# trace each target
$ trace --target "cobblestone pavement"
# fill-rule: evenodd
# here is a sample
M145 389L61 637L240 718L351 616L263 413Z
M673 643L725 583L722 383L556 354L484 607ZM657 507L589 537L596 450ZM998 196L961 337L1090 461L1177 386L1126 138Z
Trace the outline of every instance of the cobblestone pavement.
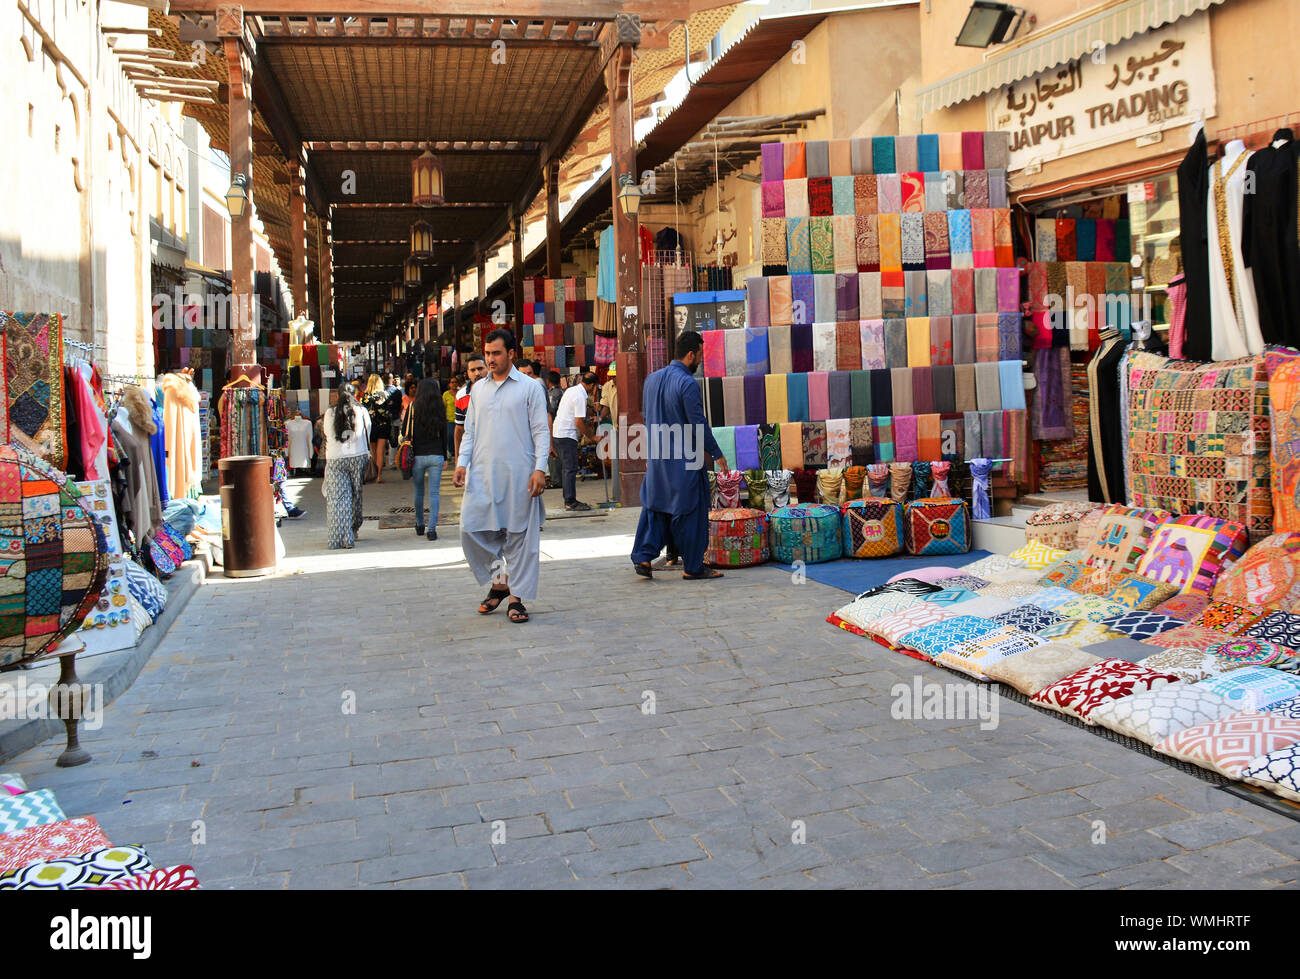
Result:
M69 815L96 815L113 841L144 843L158 864L193 863L206 886L249 888L376 887L873 887L1196 888L1295 886L1300 876L1300 824L1026 706L1002 700L997 729L982 730L978 721L892 719L893 684L959 679L824 624L845 593L814 583L797 584L773 569L734 571L718 582L642 581L627 565L637 510L547 522L541 595L526 626L474 613L482 592L466 569L451 526L437 544L367 522L356 550L326 552L319 480L299 486L310 517L283 530L291 555L279 576L257 580L209 579L129 691L108 708L104 729L86 736L95 761L72 771L54 768L55 740L11 763L34 787L51 786ZM409 503L409 483L367 488L367 514ZM581 496L602 499L599 483L587 483Z

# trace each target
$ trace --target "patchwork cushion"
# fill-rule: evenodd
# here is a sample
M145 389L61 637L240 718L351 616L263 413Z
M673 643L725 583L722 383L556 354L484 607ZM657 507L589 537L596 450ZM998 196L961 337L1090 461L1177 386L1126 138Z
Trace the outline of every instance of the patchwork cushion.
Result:
M1264 712L1242 711L1207 723L1192 725L1167 737L1153 745L1156 751L1219 773L1234 779L1240 778L1248 766L1257 758L1300 742L1300 721Z
M898 644L904 635L928 625L953 617L953 613L943 607L927 603L923 603L881 617L866 623L863 628L873 636L878 636L893 644Z
M1284 798L1300 802L1300 743L1293 743L1253 758L1240 771L1239 776L1245 783L1266 789Z
M1011 626L1003 626L978 637L951 647L934 657L934 662L979 680L988 680L986 669L993 664L1014 657L1034 648L1045 645L1045 641L1036 636Z
M912 501L906 504L904 520L906 549L910 555L947 555L964 553L970 550L971 527L968 507L964 500L953 498L926 498Z
M1098 507L1084 514L1080 519L1074 545L1076 549L1086 553L1097 538L1101 523L1106 511L1107 507Z
M947 588L942 591L925 596L925 600L937 604L950 606L972 600L978 597L976 592L961 588Z
M1216 579L1225 564L1237 560L1245 551L1247 544L1246 528L1241 523L1198 515L1184 515L1164 522L1154 531L1137 571L1144 576L1176 585L1180 591L1207 594L1211 593Z
M956 574L938 580L933 583L945 589L962 588L974 591L979 591L992 583L983 578L967 574Z
M868 622L904 608L922 603L920 598L902 593L886 593L880 595L858 598L838 609L836 614L845 621L861 628Z
M1130 612L1126 607L1097 596L1080 596L1052 610L1064 618L1092 621L1100 623L1109 618L1115 618Z
M1274 705L1300 696L1300 677L1264 666L1246 666L1220 675L1199 681L1198 685L1227 697L1237 705L1238 709L1264 711Z
M1041 645L1002 660L988 664L984 671L986 678L1004 683L1026 695L1032 695L1063 678L1100 661L1099 657L1085 652L1076 647L1056 642L1046 642Z
M1040 586L1026 583L1007 583L1003 582L990 585L980 591L981 597L996 597L1016 600L1025 598L1038 592Z
M992 617L994 621L1005 626L1013 626L1025 632L1035 634L1047 627L1067 620L1053 612L1032 604L1024 604L1008 610Z
M1225 637L1223 633L1190 624L1184 624L1173 629L1151 636L1144 640L1148 644L1167 648L1188 647L1204 650L1210 646L1224 641Z
M1197 617L1191 620L1190 624L1216 630L1230 636L1242 635L1268 612L1261 608L1251 608L1220 601L1211 601Z
M1170 616L1185 622L1190 622L1197 618L1210 601L1210 597L1202 594L1180 594L1162 602L1152 610Z
M711 511L708 516L709 536L704 561L708 564L721 567L749 567L767 562L770 557L767 514L761 510L745 508L730 508Z
M154 870L121 878L105 884L101 889L108 890L180 890L201 889L194 867L187 865L178 865L172 867Z
M1286 672L1294 673L1300 670L1300 655L1295 650L1268 640L1253 639L1248 637L1236 637L1229 640L1209 646L1205 651L1223 662L1237 667L1252 666L1268 666Z
M896 640L899 644L933 658L949 648L998 629L996 622L975 616L957 614L925 625L903 634Z
M1183 625L1179 620L1153 612L1137 611L1131 611L1103 619L1102 624L1131 637L1139 639L1145 639Z
M101 848L76 856L34 863L20 869L0 873L0 890L18 889L63 890L97 888L117 880L154 869L144 847L127 845Z
M1116 659L1103 659L1061 679L1034 694L1032 700L1039 705L1073 716L1089 724L1094 724L1090 714L1104 703L1179 682L1179 678L1171 674L1163 674L1139 665Z
M1175 683L1105 703L1093 710L1092 719L1096 724L1151 745L1193 725L1210 723L1238 712L1240 706L1222 695L1185 683Z
M0 836L0 871L19 869L33 863L75 856L112 845L94 817L79 817L30 827Z
M1079 580L1089 573L1087 565L1082 562L1066 559L1062 559L1047 569L1037 581L1041 586L1057 586L1066 587Z
M1275 611L1267 614L1248 627L1244 635L1254 638L1271 640L1291 648L1300 649L1300 614L1280 611Z
M1173 517L1166 511L1127 507L1120 504L1113 504L1104 510L1098 524L1096 537L1087 547L1087 563L1093 570L1094 575L1107 574L1118 571L1131 572L1138 570L1139 564L1146 553L1151 536L1157 526Z
M791 564L798 559L806 564L819 563L841 558L843 549L839 507L822 504L809 504L779 508L769 515L769 539L772 556L778 563Z
M1056 549L1070 550L1076 547L1080 520L1094 509L1101 509L1097 505L1089 503L1061 502L1048 505L1037 510L1027 518L1025 532L1027 541L1036 541Z
M1119 638L1126 638L1124 634L1098 623L1087 620L1067 620L1044 629L1038 633L1041 638L1051 641L1079 647L1089 646Z
M1135 574L1124 574L1104 597L1135 610L1151 610L1161 603L1179 594L1177 586L1161 582Z
M1194 683L1208 677L1217 676L1242 667L1224 661L1202 649L1187 647L1175 647L1173 648L1156 648L1155 652L1141 660L1142 665L1154 670L1177 675L1186 683Z
M1220 574L1213 591L1215 599L1242 605L1253 605L1300 613L1300 533L1277 533L1263 539L1248 550L1241 559Z
M842 532L845 557L864 558L886 557L903 552L904 545L903 506L890 500L871 499L867 500L854 500L844 509L842 519Z
M892 593L907 594L919 597L924 597L944 590L932 583L913 578L903 578L888 582L863 593L857 597L866 597L881 594Z
M1045 586L1024 597L1026 601L1049 611L1054 611L1067 602L1072 601L1079 596L1067 588L1056 586Z
M1013 559L1022 561L1027 568L1043 570L1065 558L1068 552L1066 549L1055 549L1036 541L1030 541L1023 546L1009 555Z
M0 833L10 833L30 827L53 823L67 818L59 806L52 791L48 789L39 789L16 795L0 795Z

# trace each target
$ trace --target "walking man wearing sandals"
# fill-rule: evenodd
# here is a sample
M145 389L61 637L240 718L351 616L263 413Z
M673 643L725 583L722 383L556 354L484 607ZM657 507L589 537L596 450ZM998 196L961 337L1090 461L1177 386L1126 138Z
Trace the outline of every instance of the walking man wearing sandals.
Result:
M700 389L693 376L702 359L702 340L699 333L687 330L677 338L674 361L646 378L643 393L643 412L651 446L640 494L642 508L631 558L637 575L652 578L652 561L658 556L666 540L680 552L684 580L722 578L722 572L705 568L703 560L708 543L709 492L705 465L706 455L716 462L725 474L729 467L706 422Z
M496 328L485 337L484 352L489 374L472 384L453 484L465 488L461 509L461 545L467 561L480 585L491 582L490 592L477 611L488 615L508 597L508 616L513 623L527 622L529 617L523 601L536 599L539 572L541 523L544 517L543 499L550 444L546 408L546 394L542 386L513 368L517 344L510 330Z

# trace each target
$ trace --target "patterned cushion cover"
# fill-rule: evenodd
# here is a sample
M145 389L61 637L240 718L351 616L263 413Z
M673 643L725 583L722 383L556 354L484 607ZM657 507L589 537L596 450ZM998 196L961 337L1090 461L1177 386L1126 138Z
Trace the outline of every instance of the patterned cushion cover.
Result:
M992 583L986 579L967 574L955 574L933 582L944 589L957 588L962 588L974 591L979 591Z
M907 502L904 520L906 548L909 554L933 556L965 553L970 550L971 528L968 505L963 500L952 498L926 498Z
M1156 651L1139 662L1151 669L1177 675L1186 683L1193 683L1211 676L1217 676L1241 667L1224 661L1201 649L1189 647L1159 648L1153 647Z
M1235 637L1223 642L1209 646L1206 652L1227 664L1239 667L1246 666L1269 666L1275 669L1293 673L1300 671L1300 654L1290 648L1268 640L1253 639L1248 637Z
M925 596L925 600L937 604L950 606L972 600L978 597L976 592L961 588L947 588L942 591Z
M907 594L922 597L944 590L932 583L913 578L901 578L878 586L863 593L857 597L864 597L881 594L890 593Z
M1179 594L1176 586L1160 582L1134 574L1125 574L1104 597L1135 610L1151 610L1161 603Z
M0 836L0 871L20 869L32 863L74 856L111 845L94 817L82 817L34 826Z
M957 614L920 627L903 634L896 639L899 644L934 658L947 649L995 630L999 627L993 621L975 616Z
M1154 531L1137 571L1144 576L1177 585L1180 591L1210 594L1222 567L1242 556L1248 543L1245 526L1234 522L1201 515L1184 515L1165 522Z
M856 599L837 610L836 614L846 621L861 628L870 621L922 602L919 597L898 593L886 593L884 594Z
M1091 546L1096 540L1101 523L1107 508L1103 506L1092 510L1080 518L1074 547L1086 553Z
M767 562L771 556L768 541L768 519L766 513L757 509L741 508L712 510L708 516L709 528L708 545L705 556L705 563L715 566L728 567L749 567Z
M1024 599L1038 591L1041 586L1025 583L994 583L981 590L980 594L984 597L995 597L1016 600Z
M1150 538L1155 528L1173 516L1165 511L1126 507L1120 504L1113 504L1105 509L1098 525L1096 538L1087 546L1088 564L1096 575L1118 571L1135 572L1147 550Z
M1032 604L1024 604L993 616L993 620L1002 625L1013 626L1026 632L1036 634L1043 629L1068 620L1053 612Z
M11 795L17 795L27 791L25 782L18 773L0 773L0 795L8 794Z
M1162 602L1152 610L1170 616L1185 622L1190 622L1197 618L1210 601L1209 596L1198 594L1180 594Z
M1103 619L1102 624L1134 638L1144 639L1183 625L1179 620L1152 612L1131 611Z
M842 532L845 557L864 558L886 557L902 552L904 544L903 507L898 503L888 500L854 500L844 509L842 519Z
M1300 802L1300 743L1293 743L1251 759L1239 773L1241 780L1248 784L1263 788L1292 801Z
M983 558L963 566L959 569L960 573L981 577L991 581L1005 580L1003 576L1009 570L1026 570L1021 562L1014 561L1005 555L991 554Z
M1035 703L1078 718L1089 724L1095 723L1091 718L1092 712L1104 703L1179 682L1179 678L1171 674L1163 674L1139 665L1116 659L1103 659L1040 690L1032 698Z
M1248 628L1260 620L1268 611L1261 608L1242 607L1231 603L1212 601L1189 624L1217 630L1231 636L1238 636L1244 634Z
M1167 648L1188 647L1204 650L1210 646L1224 641L1224 633L1188 624L1184 624L1173 629L1151 636L1144 640L1148 644Z
M961 604L961 613L975 615L990 619L1003 612L1015 607L1019 600L1008 599L996 596L985 596L977 593L977 597Z
M1274 713L1282 716L1300 720L1300 697L1297 697L1271 705L1268 709L1270 713Z
M1300 649L1300 614L1279 611L1269 613L1248 627L1244 635L1254 638L1267 639L1295 649Z
M1300 721L1264 712L1242 711L1211 722L1190 726L1163 739L1153 746L1156 751L1217 772L1231 778L1240 778L1246 769L1256 758L1300 742Z
M936 663L955 670L979 680L987 680L986 669L993 664L1024 653L1032 649L1047 644L1041 638L1011 626L1005 626L952 647L934 657Z
M1300 533L1277 533L1267 537L1249 549L1240 560L1221 573L1214 587L1213 596L1216 600L1228 601L1240 605L1254 605L1294 612L1300 611Z
M1050 611L1054 611L1067 602L1072 601L1079 596L1067 588L1056 586L1045 586L1025 597L1026 601Z
M166 586L158 579L128 557L124 555L120 558L124 562L125 574L130 592L141 603L151 620L156 621L165 608L167 600Z
M1124 634L1095 622L1087 620L1067 620L1061 623L1045 628L1038 633L1040 637L1050 641L1076 646L1081 648L1119 638L1125 638Z
M1239 709L1264 711L1274 705L1300 696L1300 677L1264 666L1246 666L1217 676L1198 681L1198 685L1224 695L1234 702Z
M187 865L178 865L162 869L155 869L147 872L135 874L109 882L98 889L107 890L184 890L201 889L194 867Z
M1187 683L1177 683L1114 700L1097 707L1091 715L1096 724L1151 745L1193 725L1213 722L1239 711L1239 706L1224 696Z
M1031 695L1065 677L1100 661L1099 657L1085 652L1074 646L1053 642L1048 642L1018 654L989 664L984 669L985 678L1004 683L1027 695Z
M0 833L10 833L30 827L48 824L66 819L66 815L59 806L52 791L48 789L39 789L16 795L0 794Z
M127 845L97 849L77 856L34 863L21 869L0 873L0 890L26 889L63 890L97 888L114 881L153 869L153 865L143 847Z
M954 613L940 606L924 603L923 604L900 610L865 623L863 627L870 634L884 639L890 643L897 644L906 634L931 624L953 617Z
M1069 550L1076 547L1080 520L1094 509L1101 509L1096 504L1073 502L1062 502L1050 504L1037 510L1026 519L1026 540L1041 542L1053 548Z
M1069 551L1062 549L1055 549L1036 541L1030 541L1022 547L1011 553L1009 557L1022 561L1026 567L1038 570L1043 570L1064 559Z
M1063 618L1102 622L1106 619L1121 616L1130 611L1126 607L1097 596L1079 596L1053 610Z
M769 538L772 556L777 561L788 565L799 559L806 564L817 563L838 559L842 556L842 539L839 507L822 504L807 504L779 508L769 515Z
M1063 559L1046 569L1043 575L1038 579L1038 583L1043 586L1056 586L1067 587L1089 573L1088 567L1082 562L1067 559Z

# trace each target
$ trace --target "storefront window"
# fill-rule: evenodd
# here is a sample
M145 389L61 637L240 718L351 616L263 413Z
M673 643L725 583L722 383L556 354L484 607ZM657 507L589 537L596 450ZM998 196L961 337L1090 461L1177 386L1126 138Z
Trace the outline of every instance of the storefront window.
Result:
M1179 211L1176 174L1170 173L1128 185L1128 197L1133 254L1142 258L1142 264L1134 273L1140 276L1151 303L1151 318L1156 329L1167 327L1169 321L1168 304L1166 300L1168 284L1181 270L1181 257L1179 249Z

